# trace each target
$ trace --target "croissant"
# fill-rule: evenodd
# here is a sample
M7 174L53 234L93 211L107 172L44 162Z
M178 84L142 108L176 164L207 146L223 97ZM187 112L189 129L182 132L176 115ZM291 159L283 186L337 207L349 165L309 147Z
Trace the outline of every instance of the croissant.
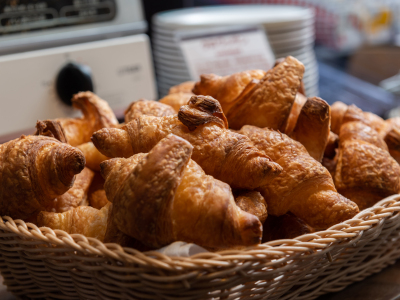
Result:
M398 151L400 148L400 118L393 118L386 121L374 114L369 112L364 112L360 109L354 105L347 106L343 103L339 105L343 108L341 109L347 108L343 114L343 117L340 124L341 125L348 122L361 122L365 124L378 132L379 135L383 138L387 145L390 153L393 157L398 158Z
M324 152L324 156L321 163L330 173L332 177L333 179L334 177L334 172L335 174L337 160L336 157L336 152L339 145L339 136L331 131L330 131L327 145Z
M48 120L42 121L38 120L36 125L36 129L35 135L40 135L44 136L53 137L62 142L67 143L67 139L63 128L60 122L56 120ZM93 144L92 142L87 142L76 147L81 150L85 157L86 167L94 171L100 171L100 163L108 158L101 154ZM89 174L88 170L84 174ZM90 177L94 176L88 175Z
M125 111L125 124L133 120L142 115L147 115L151 116L162 117L176 114L175 110L170 106L156 101L140 99L141 100L131 103Z
M73 185L67 192L53 200L52 202L44 207L45 211L52 212L61 213L80 206L86 206L89 204L88 199L88 192L89 188L94 176L94 172L85 167L81 173L77 174Z
M331 106L331 131L338 135L339 135L340 132L340 128L342 124L344 115L346 112L348 108L348 106L342 102L338 101Z
M89 168L94 171L100 171L100 163L108 159L110 159L109 158L100 153L97 149L92 142L87 142L76 147L81 150L85 157L86 161L86 167Z
M260 79L265 76L265 72L261 70L249 70L222 77L214 74L202 75L200 77L200 81L195 84L193 89L193 93L197 95L207 95L217 99L220 103L224 113L226 114L235 103L235 102L238 97L249 83L254 79Z
M119 230L114 220L114 214L113 205L114 204L110 203L108 216L107 221L107 226L105 235L104 239L104 243L116 243L123 247L127 247L135 249L143 252L146 251L152 250L151 248L146 246L142 243Z
M339 192L353 201L357 203L361 210L373 205L378 201L390 195L399 193L400 189L400 166L390 155L384 142L377 131L361 122L348 122L341 126L339 138L339 148L337 156L337 162L335 174L335 184Z
M85 159L81 151L65 143L63 143L53 138L42 136L21 136L21 137L1 145L0 148L0 215L7 215L16 219L28 219L32 217L36 217L36 214L52 203L54 199L62 195L73 186L75 175L80 173L83 169L85 165Z
M67 139L66 134L60 122L56 120L46 120L44 121L38 120L36 124L36 131L33 135L38 135L50 137L54 138L60 141L60 142L67 143Z
M333 132L339 134L341 126L345 123L350 122L361 122L365 124L378 132L378 134L385 138L386 134L397 124L396 120L389 120L386 122L380 117L372 113L362 111L361 109L354 105L347 106L347 105L341 102L335 102L332 107L332 124L335 115L335 127L340 129ZM333 114L333 110L335 107L335 114Z
M325 149L328 142L330 131L330 106L323 100L317 97L308 98L302 108L293 131L290 135L290 137L304 145L311 157L320 162L322 161Z
M252 125L260 127L268 127L274 129L285 130L287 121L304 73L304 65L295 58L288 56L283 61L267 72L265 76L251 90L238 100L235 103L229 110L226 116L232 129L239 129L245 125Z
M104 188L104 184L105 182L101 174L96 172L94 176L88 192L88 199L90 206L94 207L95 208L100 209L109 203Z
M378 132L382 137L384 137L388 129L387 123L381 118L378 116L372 113L363 111L356 106L355 105L352 105L348 106L342 120L342 125L347 122L361 122L372 128Z
M312 233L316 230L310 226L303 220L290 213L284 215L279 217L269 216L263 226L263 236L262 241L263 243L275 240L286 239L292 239L302 235Z
M70 234L81 234L90 237L96 238L103 242L107 225L108 211L110 203L99 210L89 206L81 206L62 213L47 212L45 211L40 212L37 217L37 223L39 227L49 227L55 230L63 230Z
M289 115L285 130L284 131L285 134L290 135L293 131L296 125L298 118L303 107L307 100L307 99L304 95L299 92L296 95L294 102Z
M180 84L173 86L169 89L169 94L182 93L191 93L194 87L195 83L194 81L187 81Z
M339 141L340 143L351 140L359 140L367 142L383 150L388 151L388 147L383 138L379 134L376 130L365 124L357 121L353 121L342 124L340 131Z
M128 159L118 158L106 161L101 164L102 174L106 181L105 188L108 198L113 204L113 219L118 229L127 235L136 239L148 247L155 249L159 248L179 240L198 244L209 249L217 249L258 244L261 240L262 230L261 224L257 217L243 211L236 206L230 187L226 184L209 176L190 158L193 148L187 141L174 135L169 135L163 139L147 154L138 154Z
M324 157L329 158L327 159L332 159L335 157L336 153L336 149L338 148L339 144L339 136L331 131L329 133L328 141L324 151Z
M186 105L190 99L194 94L192 93L185 93L179 92L181 93L175 93L167 95L158 101L162 103L170 106L174 109L176 113L179 112L180 107Z
M102 128L116 127L118 125L118 121L107 102L90 92L81 92L73 96L72 102L74 108L82 110L83 118L66 118L56 119L61 125L64 131L68 143L73 146L76 146L90 141L91 134L96 131Z
M399 163L400 163L400 118L392 118L387 120L386 119L387 126L388 124L388 129L385 137L384 138L385 142L387 145L389 149L389 151L393 158Z
M259 192L255 191L235 191L234 194L236 205L241 209L246 212L250 213L254 215L259 219L262 224L264 223L268 216L267 208L267 204L264 198Z
M97 149L105 155L111 157L129 157L136 153L148 152L163 138L172 133L189 141L194 147L192 159L198 163L206 173L229 184L234 188L243 189L254 189L262 185L280 173L282 168L268 157L252 145L251 141L245 136L228 130L226 121L218 102L211 97L199 96L192 96L189 105L182 107L178 116L169 116L160 118L148 116L142 116L125 125L120 129L103 129L94 133L92 139Z
M356 204L337 193L331 176L327 169L309 155L304 146L290 138L286 135L274 130L265 128L263 129L252 126L244 126L239 132L249 137L256 147L282 166L283 170L280 174L259 188L258 189L268 203L268 215L281 216L290 212L302 219L314 228L323 229L351 218L359 212L358 208Z

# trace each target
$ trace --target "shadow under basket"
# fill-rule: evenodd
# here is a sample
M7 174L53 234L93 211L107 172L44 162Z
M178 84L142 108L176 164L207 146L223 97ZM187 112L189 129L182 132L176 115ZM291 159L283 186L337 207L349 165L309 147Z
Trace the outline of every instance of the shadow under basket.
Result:
M44 227L40 228L30 223L5 217L0 218L0 270L9 291L18 297L33 299L228 299L313 299L326 293L340 291L349 285L383 269L400 257L400 195L394 195L381 201L374 206L361 212L353 218L323 231L286 240L279 240L240 250L232 250L213 253L203 253L188 257L169 257L157 252L141 252L114 244L104 244L96 239Z

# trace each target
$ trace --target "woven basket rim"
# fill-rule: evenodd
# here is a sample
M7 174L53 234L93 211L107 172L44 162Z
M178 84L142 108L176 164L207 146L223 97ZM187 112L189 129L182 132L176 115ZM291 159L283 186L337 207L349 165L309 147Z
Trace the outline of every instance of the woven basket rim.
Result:
M241 261L267 260L276 261L284 258L289 259L295 255L311 255L316 252L323 251L329 252L329 248L340 243L356 243L363 233L387 219L393 217L395 213L400 212L400 193L381 200L372 207L362 211L351 219L335 225L324 231L303 235L293 239L277 240L241 249L236 249L213 252L200 253L189 257L171 257L155 251L141 252L131 248L124 248L117 244L111 243L105 244L97 239L78 234L70 234L61 230L54 230L48 227L38 227L34 224L25 222L21 220L14 220L9 216L0 217L0 230L15 234L24 239L28 239L39 244L47 243L52 244L70 251L79 251L89 255L93 255L146 267L154 267L171 270L205 267L221 267L231 265L232 262Z

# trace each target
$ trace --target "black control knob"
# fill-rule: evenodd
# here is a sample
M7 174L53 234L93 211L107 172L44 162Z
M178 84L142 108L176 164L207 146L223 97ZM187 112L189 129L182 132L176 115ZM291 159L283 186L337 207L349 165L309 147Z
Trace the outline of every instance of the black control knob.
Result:
M68 105L72 105L71 99L73 95L79 92L84 91L93 91L93 84L91 76L91 70L89 66L77 63L71 62L63 67L60 71L57 77L56 82L56 89L57 93L62 101Z

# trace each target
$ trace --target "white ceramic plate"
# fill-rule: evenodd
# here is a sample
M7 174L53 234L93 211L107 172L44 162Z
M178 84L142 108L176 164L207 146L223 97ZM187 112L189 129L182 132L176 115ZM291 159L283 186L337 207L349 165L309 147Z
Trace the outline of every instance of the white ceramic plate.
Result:
M314 19L314 14L311 9L293 6L275 5L225 5L223 6L212 6L181 9L164 12L159 13L153 17L153 23L160 27L164 26L169 29L180 29L199 28L232 25L245 25L262 24L268 29L300 28L302 24Z
M301 35L297 37L289 39L285 39L277 40L276 41L270 40L270 44L273 49L283 49L287 48L289 49L298 47L302 47L311 44L313 44L315 40L315 36L312 32L310 33Z

